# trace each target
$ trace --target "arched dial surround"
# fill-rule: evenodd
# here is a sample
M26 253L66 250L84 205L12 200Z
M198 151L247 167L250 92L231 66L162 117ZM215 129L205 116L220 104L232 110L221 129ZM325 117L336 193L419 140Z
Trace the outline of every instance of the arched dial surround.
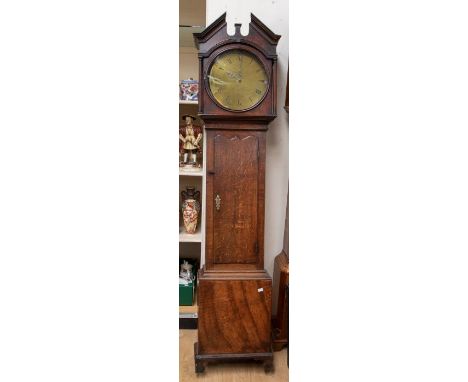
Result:
M210 91L213 97L218 104L227 109L237 111L241 111L251 109L261 102L265 96L269 85L267 73L263 65L258 58L251 53L241 49L233 49L222 53L216 57L209 70L208 77L208 82Z

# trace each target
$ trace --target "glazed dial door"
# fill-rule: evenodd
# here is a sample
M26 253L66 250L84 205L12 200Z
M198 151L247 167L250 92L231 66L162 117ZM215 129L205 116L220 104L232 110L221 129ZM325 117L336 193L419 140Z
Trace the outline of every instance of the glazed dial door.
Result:
M260 61L252 54L240 49L234 49L223 53L218 56L211 67L208 75L210 92L217 103L228 110L239 111L249 110L259 104L266 94L269 85L266 71Z
M215 264L257 264L258 248L257 224L258 212L258 172L259 162L258 153L259 145L258 136L240 132L238 133L220 133L214 136L214 146L213 213L213 252Z

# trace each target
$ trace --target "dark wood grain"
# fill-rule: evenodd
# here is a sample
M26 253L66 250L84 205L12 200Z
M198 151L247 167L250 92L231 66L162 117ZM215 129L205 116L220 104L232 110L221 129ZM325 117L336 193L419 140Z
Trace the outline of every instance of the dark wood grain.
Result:
M273 350L278 351L288 344L288 331L289 307L287 302L286 291L289 284L289 190L286 210L286 214L283 241L283 250L279 255L275 257L273 279L273 300L276 305L276 310L274 306L274 312L275 316L273 320Z
M256 136L248 133L229 135L223 132L217 134L214 138L214 164L215 168L214 185L214 195L220 199L220 208L215 210L213 214L214 234L213 247L214 263L218 264L227 263L256 263L258 252L257 221L258 180L258 140Z
M264 130L254 131L225 129L219 130L207 129L207 168L206 249L205 261L207 269L213 269L216 265L225 264L253 264L258 269L263 269L264 233L265 167L265 134ZM221 207L217 211L215 201L218 194L221 199Z
M277 79L277 62L276 47L280 36L275 34L252 14L247 37L240 34L240 24L235 24L235 34L231 36L227 34L226 14L223 14L202 32L194 35L199 54L200 89L199 94L199 115L205 123L206 165L206 205L205 268L199 272L198 283L198 343L195 347L196 372L202 372L207 361L242 359L261 359L265 361L265 370L270 371L272 366L271 323L272 281L264 268L265 169L266 151L266 135L269 122L276 117ZM241 49L255 56L266 71L269 85L264 98L255 106L249 109L233 111L219 105L210 93L207 75L212 64L218 56L232 49ZM216 198L219 194L220 206L216 209Z
M287 81L286 88L285 105L284 107L287 112L289 113L289 64L288 64Z
M271 348L271 325L270 327L272 281L266 274L261 278L248 279L244 277L238 278L234 276L230 279L224 278L219 279L212 276L207 278L201 272L198 289L199 313L198 327L200 352L205 354L236 353L249 353L268 352Z
M200 351L199 347L199 343L194 343L194 349L195 371L197 374L205 372L205 365L210 362L241 362L243 363L247 361L263 361L264 368L266 373L274 371L273 358L273 353L271 349L269 352L261 353L232 353L206 354Z
M289 263L287 255L283 252L275 257L273 279L273 294L277 304L276 314L273 320L273 350L278 351L287 345L287 341L288 335L287 326L289 314L285 295L286 287L289 283Z
M270 121L276 117L277 79L277 60L276 47L280 37L274 33L259 20L255 15L251 14L251 21L249 25L249 35L243 36L240 32L240 24L235 24L235 34L230 36L227 32L226 14L223 14L202 32L194 34L195 42L199 52L200 65L199 116L206 122L210 120L223 120ZM232 49L242 49L256 56L263 66L268 74L270 87L263 101L252 109L242 112L225 110L214 101L210 94L207 75L210 67L219 54Z

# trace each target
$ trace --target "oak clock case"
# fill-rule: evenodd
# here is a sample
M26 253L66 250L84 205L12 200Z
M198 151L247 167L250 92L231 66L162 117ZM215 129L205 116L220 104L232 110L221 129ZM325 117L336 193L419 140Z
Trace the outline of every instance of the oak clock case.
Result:
M276 117L276 79L277 63L276 46L280 36L275 34L252 14L247 37L240 34L240 24L235 24L235 34L231 36L227 33L226 15L224 14L202 32L194 35L199 54L200 76L199 105L199 116L205 122L206 166L206 196L205 265L198 273L198 341L194 347L195 369L197 373L203 372L207 363L234 360L262 360L266 371L271 371L273 366L271 332L272 279L264 269L265 168L267 124Z

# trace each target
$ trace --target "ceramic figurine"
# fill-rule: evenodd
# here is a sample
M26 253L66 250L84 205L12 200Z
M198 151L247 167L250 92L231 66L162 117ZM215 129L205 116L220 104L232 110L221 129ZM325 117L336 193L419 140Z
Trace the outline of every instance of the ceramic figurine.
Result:
M184 225L185 229L188 234L194 234L196 231L199 213L200 213L200 192L196 191L194 187L187 187L186 190L181 192L182 200L182 212Z
M183 264L180 265L181 270L179 275L180 277L185 279L191 281L194 279L193 269L193 265L184 260Z
M198 99L198 81L193 79L194 78L190 78L187 80L182 80L180 84L180 100L197 101Z
M179 130L179 139L181 142L181 149L183 156L181 163L181 166L185 167L189 167L196 168L201 166L197 162L197 152L201 151L201 146L200 142L202 138L201 128L193 125L193 121L197 118L192 115L184 115L183 118L185 122L185 126Z

